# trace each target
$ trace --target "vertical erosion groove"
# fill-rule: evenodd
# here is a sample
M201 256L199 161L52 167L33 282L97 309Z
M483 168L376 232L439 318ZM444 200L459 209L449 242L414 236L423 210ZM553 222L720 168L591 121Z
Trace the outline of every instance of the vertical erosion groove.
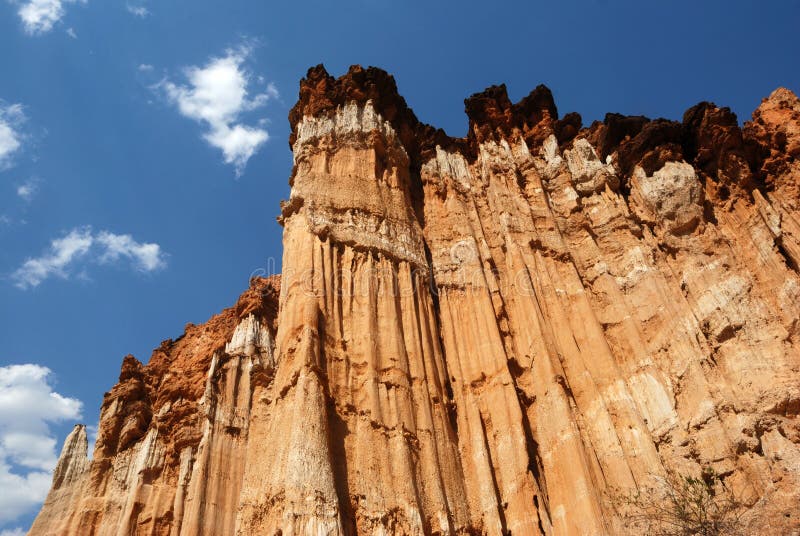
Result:
M379 69L355 67L336 80L320 66L309 70L290 115L293 162L291 198L282 207L284 275L253 279L235 306L157 347L147 365L126 356L118 382L104 398L94 459L87 459L85 430L78 426L66 440L47 499L30 535L143 534L282 534L527 535L642 534L641 515L624 497L664 499L670 479L705 476L716 498L736 497L738 527L746 533L790 534L800 529L800 421L800 321L800 100L788 90L777 89L741 128L731 111L706 102L689 109L680 122L612 114L584 129L577 113L560 118L550 92L542 86L515 104L500 85L466 99L469 133L458 139L419 121L400 96L393 78Z

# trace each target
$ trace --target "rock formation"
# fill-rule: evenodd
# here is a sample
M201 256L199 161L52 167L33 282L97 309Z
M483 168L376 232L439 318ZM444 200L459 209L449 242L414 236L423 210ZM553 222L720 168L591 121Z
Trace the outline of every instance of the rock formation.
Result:
M788 534L800 528L800 102L788 89L775 90L741 129L732 111L704 102L687 111L682 122L610 114L585 129L575 112L560 118L549 90L541 86L515 105L500 85L465 100L470 133L457 139L418 121L385 71L355 67L336 80L320 66L309 70L291 114L293 162L291 198L282 205L284 251L281 278L255 278L236 306L157 348L147 366L126 356L118 384L105 397L93 459L86 460L86 431L80 426L68 437L46 502L31 530L31 535L249 535L450 534L577 535L624 534L631 530L616 496L641 490L666 475L717 474L716 493L733 495L747 506L740 525L753 534Z

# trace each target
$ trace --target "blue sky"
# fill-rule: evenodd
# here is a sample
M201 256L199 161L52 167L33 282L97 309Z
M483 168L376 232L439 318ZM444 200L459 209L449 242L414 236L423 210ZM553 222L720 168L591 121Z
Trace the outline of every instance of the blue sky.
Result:
M0 491L0 534L30 525L56 453L74 421L96 424L103 393L115 383L123 355L131 352L144 362L162 339L179 336L186 322L198 323L234 302L255 270L279 268L281 229L275 222L279 200L287 197L291 160L287 114L297 95L297 84L309 66L323 62L332 74L341 75L350 64L377 65L394 74L401 92L420 118L458 136L467 132L462 99L491 84L505 82L515 100L543 82L553 90L560 113L579 111L587 124L609 112L680 118L687 107L706 99L732 108L743 121L776 86L800 89L798 29L800 2L644 2L640 1L486 2L388 2L384 0L297 2L171 0L0 0ZM27 491L12 500L2 484Z

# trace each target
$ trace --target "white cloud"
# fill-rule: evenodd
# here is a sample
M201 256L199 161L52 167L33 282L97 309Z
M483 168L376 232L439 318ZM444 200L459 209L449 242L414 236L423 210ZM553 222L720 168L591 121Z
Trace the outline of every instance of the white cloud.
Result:
M129 235L117 235L104 230L94 235L90 227L74 228L65 236L51 241L49 249L39 257L27 259L11 276L16 286L23 290L36 287L42 282L52 276L68 279L75 268L80 265L81 261L98 262L102 264L115 263L124 257L132 261L136 269L143 272L150 272L166 267L165 256L157 243L138 243ZM78 277L86 276L85 267L77 271Z
M146 7L142 5L133 5L127 2L126 7L128 12L140 18L144 18L150 15L150 11Z
M267 85L264 91L250 96L252 77L243 65L252 52L246 45L235 49L228 49L223 57L212 57L203 67L191 66L184 71L189 85L179 85L165 79L154 87L165 93L168 100L176 106L181 114L205 125L207 130L202 137L212 146L222 150L225 163L234 165L237 176L241 175L248 161L270 137L265 129L244 125L239 120L243 113L255 110L263 106L270 100L279 96L274 84Z
M159 245L154 243L140 243L135 241L131 235L118 235L105 231L103 231L96 236L96 240L105 250L100 257L100 261L105 263L118 261L121 257L125 257L133 261L139 270L147 272L156 270L165 266L165 262Z
M30 202L33 198L38 193L40 181L35 178L31 178L24 183L18 186L16 190L18 196L27 202Z
M27 533L28 532L21 528L17 528L13 529L7 529L0 531L0 536L26 536Z
M0 99L0 170L7 168L10 164L11 158L22 147L23 135L19 132L19 127L26 119L21 104L5 105Z
M21 267L15 271L12 277L19 288L25 289L38 286L44 280L53 275L65 278L69 277L66 268L75 261L85 256L89 251L93 242L93 237L89 228L74 229L64 237L52 241L48 253L36 258L31 258L25 261Z
M67 35L73 39L77 39L78 38L77 34L73 28L72 27L68 27L66 31Z
M138 66L138 70L141 72L150 72L153 70L153 66L149 64L145 64L143 63Z
M270 98L275 98L275 99L279 98L279 93L277 88L274 84L270 82L267 86L266 90L267 94Z
M13 493L0 493L0 524L5 524L32 510L44 500L51 484L51 473L57 461L56 440L49 429L51 424L66 421L73 421L81 418L82 404L79 400L66 397L54 391L50 383L51 371L45 367L33 364L0 366L0 489L13 490ZM4 531L0 536L6 533L16 534L12 531Z
M28 0L19 7L18 14L22 21L26 33L33 35L38 35L49 32L53 27L65 14L64 4L77 2L81 2L85 3L86 0Z
M262 144L268 140L268 134L266 130L238 124L231 126L222 124L202 136L210 145L222 149L225 163L235 165L237 177L242 174L248 160L252 157Z

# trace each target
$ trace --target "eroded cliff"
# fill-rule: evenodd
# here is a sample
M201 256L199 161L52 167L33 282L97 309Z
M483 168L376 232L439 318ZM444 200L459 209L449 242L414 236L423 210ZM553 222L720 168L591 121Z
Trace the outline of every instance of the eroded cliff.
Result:
M623 534L631 530L618 497L646 489L667 474L698 475L710 469L716 474L715 493L732 495L746 505L740 526L759 534L784 534L800 528L800 275L800 100L787 89L775 90L742 129L730 110L704 102L687 111L682 122L612 115L585 128L574 112L560 119L549 90L541 86L515 105L500 85L466 100L470 134L457 139L418 121L385 71L355 67L338 80L316 66L301 83L299 101L291 113L293 162L291 198L283 204L284 248L281 279L254 279L236 306L157 349L147 366L127 356L117 385L105 397L93 460L86 460L86 432L79 426L66 441L51 492L30 534L120 535L387 534Z

